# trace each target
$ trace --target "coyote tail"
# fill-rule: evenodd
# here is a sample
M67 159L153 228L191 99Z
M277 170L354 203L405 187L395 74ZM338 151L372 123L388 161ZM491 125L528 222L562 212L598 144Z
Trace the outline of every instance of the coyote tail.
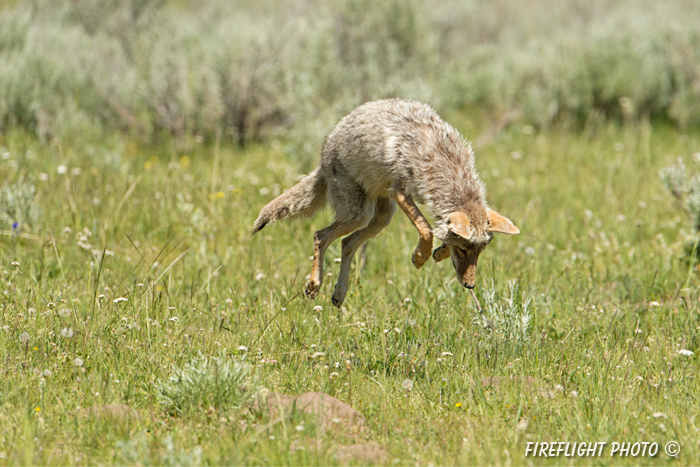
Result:
M317 168L298 183L263 207L253 226L252 235L263 229L267 224L285 218L293 218L312 215L318 210L325 206L326 202L327 184L325 178L321 175L319 167Z

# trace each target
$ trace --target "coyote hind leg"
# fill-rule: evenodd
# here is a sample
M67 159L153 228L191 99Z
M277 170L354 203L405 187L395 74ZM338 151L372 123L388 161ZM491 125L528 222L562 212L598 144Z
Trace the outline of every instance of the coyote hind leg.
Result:
M326 250L332 242L359 229L363 229L367 225L374 214L374 206L369 203L357 210L356 215L347 220L339 220L338 218L329 226L314 233L314 254L311 274L309 279L306 284L305 292L310 299L314 299L317 295L323 282L323 262Z
M335 212L335 220L331 225L314 233L314 254L311 274L306 286L306 295L313 300L317 296L323 281L323 262L326 250L332 242L341 237L348 235L357 230L365 228L369 224L375 213L375 201L368 197L365 191L347 172L342 165L337 163L330 165L328 169L334 176L328 177L327 197L330 205Z
M375 236L388 226L396 210L396 204L388 198L379 198L376 203L376 207L374 216L368 225L363 229L357 231L342 240L342 245L341 264L338 278L332 300L333 305L337 307L341 306L344 300L348 290L349 277L352 260L360 246L364 245L367 240Z

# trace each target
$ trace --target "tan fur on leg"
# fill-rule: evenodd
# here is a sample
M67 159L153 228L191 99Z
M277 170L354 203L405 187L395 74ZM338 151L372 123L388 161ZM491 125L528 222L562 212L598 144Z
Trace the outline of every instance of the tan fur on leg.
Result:
M415 267L419 269L430 259L433 240L432 229L427 220L410 197L395 189L392 193L392 197L418 230L420 236L418 244L412 255L412 261Z
M326 250L333 241L356 230L362 226L362 222L336 222L327 227L318 231L314 235L314 257L312 265L311 277L307 282L305 290L306 294L310 299L314 299L317 295L323 282L323 262Z

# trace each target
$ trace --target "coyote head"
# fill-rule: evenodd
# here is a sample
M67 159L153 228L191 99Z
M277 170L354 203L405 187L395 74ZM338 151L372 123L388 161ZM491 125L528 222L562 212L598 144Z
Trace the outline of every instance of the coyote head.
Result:
M476 269L478 256L492 240L494 232L510 234L519 234L519 229L508 219L488 208L471 209L469 215L461 211L451 212L444 221L437 224L433 234L444 243L433 252L434 261L438 262L451 257L458 279L463 286L470 289L474 288L476 279Z

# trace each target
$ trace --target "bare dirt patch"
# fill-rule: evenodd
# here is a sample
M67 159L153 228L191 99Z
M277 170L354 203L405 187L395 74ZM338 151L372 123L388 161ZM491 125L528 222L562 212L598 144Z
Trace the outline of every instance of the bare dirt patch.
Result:
M374 464L385 463L390 459L385 449L381 446L375 443L360 443L340 447L335 451L334 458L341 463L348 463L352 461L359 462L363 464Z
M347 435L360 435L369 433L364 417L356 410L348 404L327 394L318 392L311 392L303 393L297 396L292 396L271 392L259 403L255 404L254 411L266 411L271 418L277 418L291 416L298 413L314 416L316 424L324 431L340 431Z
M109 418L123 420L135 419L134 420L139 419L139 415L136 410L125 404L108 404L104 405L98 405L81 409L78 412L79 415L98 418Z
M324 448L320 440L308 440L308 446L313 446L320 451L330 452L338 462L345 463L355 462L362 464L371 464L386 463L389 457L383 446L372 442L363 442L369 437L369 429L362 414L346 403L325 393L315 392L309 392L294 396L271 392L260 398L253 407L253 412L271 418L270 424L276 423L286 418L292 418L301 414L311 417L319 430L323 433L330 435L333 445Z

